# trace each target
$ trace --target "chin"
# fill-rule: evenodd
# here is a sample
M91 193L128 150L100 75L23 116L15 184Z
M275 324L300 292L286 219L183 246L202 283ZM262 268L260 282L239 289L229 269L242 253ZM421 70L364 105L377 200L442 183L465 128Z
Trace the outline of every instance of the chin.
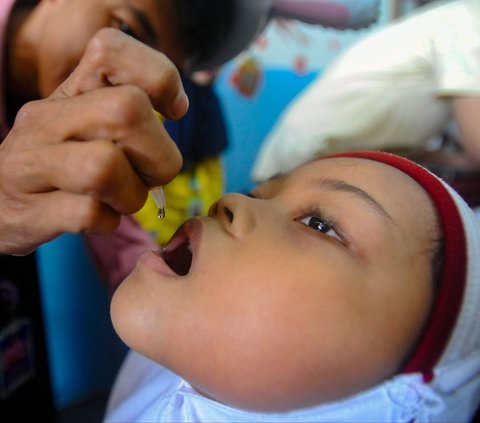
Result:
M128 293L130 289L129 284L134 274L130 274L115 291L112 297L110 308L110 317L115 331L122 341L130 347L132 347L128 336L131 332L135 333L135 327L137 319L134 318L135 313L131 311L135 309L135 304L131 304Z

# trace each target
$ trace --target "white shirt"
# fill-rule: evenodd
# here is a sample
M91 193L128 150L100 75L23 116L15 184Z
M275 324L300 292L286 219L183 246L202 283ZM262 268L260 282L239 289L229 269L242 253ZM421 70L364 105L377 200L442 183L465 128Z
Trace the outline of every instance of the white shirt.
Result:
M199 393L184 380L152 361L132 351L128 355L116 380L108 406L105 422L163 422L246 422L257 423L261 422L302 423L317 422L367 422L371 423L404 422L422 422L431 421L430 417L439 413L444 409L443 402L428 386L423 383L420 375L403 375L372 389L338 402L305 409L279 413L257 413L230 407L210 399Z

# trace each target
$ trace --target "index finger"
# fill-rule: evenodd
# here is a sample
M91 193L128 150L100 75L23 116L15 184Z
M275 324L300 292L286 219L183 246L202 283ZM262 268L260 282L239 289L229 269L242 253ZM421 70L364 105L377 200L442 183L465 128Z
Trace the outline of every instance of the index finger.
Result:
M185 93L178 70L175 66L164 54L113 28L103 28L91 39L77 67L67 79L51 94L50 99L72 97L103 87L125 85L135 85L146 92L155 108L165 117L173 119L181 118L188 109L188 99Z

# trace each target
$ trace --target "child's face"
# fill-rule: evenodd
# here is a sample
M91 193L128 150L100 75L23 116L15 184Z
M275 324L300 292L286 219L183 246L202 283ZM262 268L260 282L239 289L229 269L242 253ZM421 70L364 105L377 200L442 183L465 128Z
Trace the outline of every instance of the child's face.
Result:
M299 168L288 175L266 182L253 191L254 198L237 194L224 196L211 210L210 217L191 220L165 249L169 251L188 239L194 255L186 276L179 276L170 268L175 258L179 263L182 248L165 260L150 252L140 260L136 269L116 291L112 305L112 318L119 335L132 348L170 368L206 395L231 405L260 410L289 409L338 399L371 386L397 372L416 341L432 301L432 256L437 233L435 211L427 196L417 183L399 171L380 163L361 159L337 158L316 161Z
M174 63L181 66L185 60L180 46L174 11L171 0L43 0L39 7L43 14L43 21L41 33L36 35L42 39L38 56L38 73L40 94L44 97L48 95L62 82L66 79L79 62L89 39L100 29L106 27L114 27L122 30L150 46L165 53Z

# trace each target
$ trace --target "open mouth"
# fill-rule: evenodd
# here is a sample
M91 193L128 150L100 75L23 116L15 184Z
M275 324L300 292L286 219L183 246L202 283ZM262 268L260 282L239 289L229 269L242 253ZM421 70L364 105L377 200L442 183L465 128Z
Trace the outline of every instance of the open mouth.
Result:
M161 252L161 255L166 264L179 276L183 276L187 275L191 268L193 253L192 243L187 233L184 225L178 229L171 239L164 247Z

